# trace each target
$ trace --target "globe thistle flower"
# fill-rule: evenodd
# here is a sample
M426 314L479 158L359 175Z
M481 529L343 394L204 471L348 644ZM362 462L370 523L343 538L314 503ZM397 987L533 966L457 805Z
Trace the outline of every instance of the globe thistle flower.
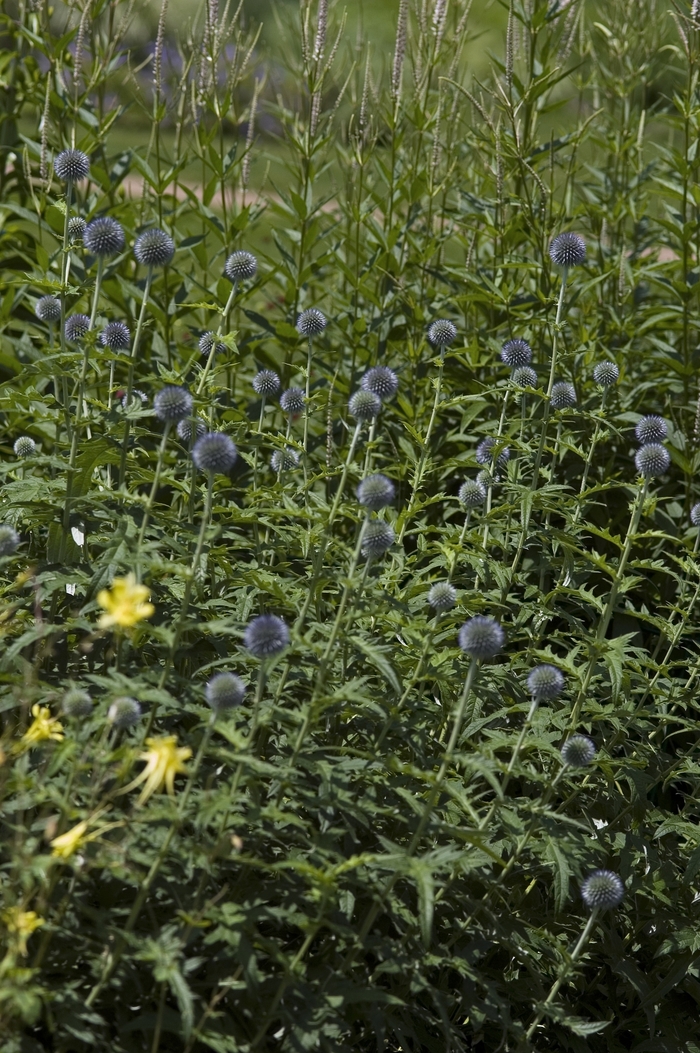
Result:
M4 557L12 555L16 550L20 543L20 537L14 528L8 524L0 524L0 557Z
M194 438L197 439L207 433L207 427L204 421L200 418L191 419L186 418L179 421L176 431L178 438L186 444L189 444L194 434Z
M134 256L139 264L149 267L163 267L170 263L175 253L175 245L173 239L164 231L158 228L152 228L145 231L137 237L134 247Z
M593 377L595 382L602 387L607 387L615 385L619 378L619 369L616 364L610 361L604 361L596 365L593 371Z
M441 349L441 350L450 345L456 340L458 334L456 326L450 320L442 319L438 319L429 326L428 333L428 340L432 345Z
M635 435L637 440L642 446L654 443L659 443L667 437L668 431L668 425L663 417L656 415L648 415L641 418L637 423L635 427Z
M33 439L28 436L20 436L15 442L13 448L15 455L19 458L28 458L34 456L36 449L36 445Z
M504 343L500 353L501 360L509 367L514 368L528 366L532 359L532 350L530 345L525 339L519 338L515 338Z
M320 334L327 326L327 320L324 314L319 310L315 308L311 308L299 314L296 325L297 330L302 336L310 339Z
M74 149L67 149L60 152L55 158L53 164L56 175L61 181L73 184L85 180L89 174L90 164L88 156L80 150Z
M380 472L368 476L359 483L356 489L357 498L359 503L371 511L377 511L391 503L395 495L395 487L393 482Z
M382 402L379 396L369 391L362 390L358 390L351 396L348 406L350 414L359 422L373 420L379 413L382 406Z
M167 385L158 392L154 399L154 412L159 419L164 422L175 422L187 417L191 414L193 406L193 397L186 388L178 385Z
M85 717L90 715L93 711L93 703L90 695L84 690L77 688L71 688L64 694L62 702L62 710L65 715L69 717Z
M125 241L123 228L116 220L108 216L102 216L96 218L86 226L83 236L83 242L87 251L94 256L101 257L110 257L118 254L124 249Z
M125 696L115 699L108 710L107 719L112 725L118 729L124 729L134 726L139 720L141 716L141 709L140 704L133 698Z
M59 320L61 316L61 305L59 299L53 295L48 294L42 297L38 300L35 306L35 315L39 320L44 322L53 323Z
M483 469L476 475L476 482L480 484L484 490L488 490L488 488L496 484L499 480L498 475L493 475L489 470Z
M270 463L273 470L278 473L291 470L299 466L300 461L300 457L296 450L286 446L284 449L275 450L272 455Z
M121 400L121 404L124 410L137 405L141 407L148 402L148 397L142 390L134 388L132 391L130 400L127 393L122 393Z
M249 252L242 250L238 250L229 255L225 263L224 270L224 274L232 282L239 282L245 280L249 280L255 277L257 270L257 260L255 256Z
M395 539L395 532L390 524L382 520L373 520L366 523L363 534L361 551L365 557L371 559L381 556L391 547Z
M79 312L68 317L65 322L64 333L66 340L71 343L76 343L81 341L89 331L90 327L90 318L86 315Z
M692 525L696 526L700 526L700 503L696 503L692 508L690 512L690 518Z
M68 226L68 237L71 242L79 240L83 238L87 225L86 221L81 217L76 216L69 219Z
M276 394L279 390L281 385L279 376L275 371L267 369L261 369L252 380L252 386L255 392L264 397L269 397Z
M607 910L619 906L624 896L624 886L619 876L610 870L601 869L593 872L583 883L581 889L581 895L587 907L591 909Z
M528 689L533 698L539 700L552 700L558 697L564 689L565 679L561 671L556 667L550 664L542 664L535 667L528 675L527 682Z
M235 445L228 435L222 432L208 432L196 440L192 452L192 458L196 468L209 473L228 473L233 465L237 458L237 450Z
M455 606L457 599L457 590L448 582L437 582L431 588L428 593L428 603L438 614L446 612L450 610Z
M579 734L575 734L565 741L561 749L561 755L564 763L571 767L580 768L586 767L594 758L596 751L594 743L586 736Z
M553 410L561 410L575 406L577 401L576 390L572 383L564 381L559 381L553 385L550 398L550 404Z
M280 405L283 411L290 416L297 416L303 412L305 404L305 392L300 387L290 387L284 391L280 397Z
M255 617L247 626L244 635L244 646L254 657L263 659L277 656L287 647L290 641L289 629L285 621L276 615L266 614Z
M481 441L477 447L476 454L477 463L481 465L491 466L494 455L494 448L499 444L500 440L494 437L487 437ZM502 469L506 468L510 458L510 451L508 447L503 447L496 456L496 466Z
M662 475L668 470L671 460L669 452L663 445L656 443L651 443L641 447L637 452L635 458L635 464L638 472L645 478L649 478Z
M215 712L233 708L241 704L246 692L246 686L239 677L229 672L218 672L206 683L205 696L207 703Z
M483 660L493 657L502 650L506 639L504 630L496 620L488 616L476 615L463 624L459 632L458 639L460 648L471 657L476 660Z
M363 373L360 383L361 389L375 394L383 401L393 398L398 390L399 382L397 374L387 366L376 366Z
M199 351L204 356L208 356L214 349L216 354L221 354L225 353L227 349L227 345L218 339L217 333L211 331L207 331L201 335L198 344Z
M131 337L130 330L124 321L112 321L105 326L100 335L100 342L102 346L114 351L119 350L128 350L131 345Z
M549 255L554 265L566 268L581 265L586 262L586 245L584 239L579 234L571 232L564 232L553 238L549 247Z
M469 509L476 507L484 502L487 495L487 491L483 484L477 480L469 480L465 481L460 487L458 495L460 501L462 505Z
M535 389L538 384L538 378L535 369L529 366L522 366L513 370L511 374L511 381L516 385L523 388L530 388Z

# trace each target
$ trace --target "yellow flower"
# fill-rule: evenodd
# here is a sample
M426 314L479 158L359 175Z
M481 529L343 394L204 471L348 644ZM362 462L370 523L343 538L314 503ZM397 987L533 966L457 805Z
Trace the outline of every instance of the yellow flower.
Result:
M31 712L34 720L15 747L15 752L24 752L40 742L48 740L63 741L63 726L58 719L51 716L49 708L36 703L32 707Z
M88 821L82 821L65 833L54 838L50 843L52 850L52 855L57 856L63 859L68 859L82 844L84 840L84 836L88 828Z
M138 806L143 805L153 793L165 786L169 794L174 794L174 779L177 774L188 772L183 762L192 756L192 750L188 747L177 748L177 736L166 736L159 738L147 738L145 744L150 748L138 758L146 762L145 768L122 792L127 792L143 782L146 782L137 801Z
M33 911L22 911L18 905L4 911L2 916L9 933L15 937L18 951L24 957L27 953L27 941L30 935L39 927L46 922Z
M98 593L97 601L106 613L101 615L98 624L102 630L116 625L121 628L131 628L140 621L151 617L155 611L154 606L149 602L150 592L146 586L137 583L134 575L130 574L125 578L118 577L113 580L111 590L103 589Z

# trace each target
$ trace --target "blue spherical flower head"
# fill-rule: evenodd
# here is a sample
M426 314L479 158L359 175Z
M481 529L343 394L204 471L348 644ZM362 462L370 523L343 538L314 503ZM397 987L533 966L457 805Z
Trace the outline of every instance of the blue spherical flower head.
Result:
M519 387L537 389L538 379L535 369L529 366L522 366L513 370L511 374L511 381Z
M154 412L161 421L171 423L179 421L187 417L192 413L193 405L193 397L186 388L176 385L167 385L158 392L154 399Z
M700 526L700 503L696 503L692 508L690 512L690 518L692 525L696 526Z
M637 440L642 446L654 443L660 443L667 437L668 431L668 425L663 417L656 415L648 415L641 418L637 423L635 430L635 435Z
M601 869L593 872L584 882L581 888L582 897L586 906L591 909L606 910L614 908L620 904L624 896L624 886L619 876L610 870Z
M141 716L141 708L139 703L134 699L127 696L116 698L109 708L107 718L110 723L117 728L122 729L134 726L139 720Z
M380 472L365 477L357 486L356 493L359 503L370 510L377 511L391 503L395 495L395 487L392 481Z
M534 668L528 676L527 681L528 689L534 700L552 700L558 697L564 689L565 679L561 671L556 667L550 664L541 664Z
M13 448L15 455L21 459L32 457L36 451L36 445L33 439L28 436L20 436L15 442Z
M459 632L458 640L460 648L471 657L476 660L483 660L491 658L500 652L505 644L506 637L503 628L496 620L488 616L476 615L463 624Z
M97 257L107 258L118 254L123 250L125 243L124 231L120 224L110 216L102 216L95 219L86 226L83 236L84 246L89 253Z
M70 316L66 319L64 329L65 339L71 343L76 343L81 341L86 335L90 328L90 319L86 314L77 313Z
M134 255L138 263L150 268L163 267L170 263L175 253L175 245L173 239L164 231L158 228L150 228L137 237L134 247Z
M253 619L246 628L244 635L244 645L253 656L262 659L275 657L284 651L290 641L290 636L288 627L284 620L276 615L264 614Z
M35 315L41 321L53 323L61 319L61 304L57 297L51 295L47 295L40 298L37 302L35 308Z
M283 411L290 416L294 417L299 415L303 412L305 404L305 393L300 387L292 387L285 390L280 397L280 405Z
M252 380L252 386L255 392L264 397L269 397L275 395L279 390L281 385L279 376L275 371L267 369L261 369Z
M594 743L586 736L579 734L575 734L565 741L561 749L561 754L563 762L571 767L580 768L586 767L592 761L595 756L596 751Z
M286 447L282 449L275 450L272 455L270 463L273 470L278 473L295 469L300 464L300 455L292 448Z
M457 599L457 591L454 586L447 582L436 582L429 591L427 599L429 604L438 614L446 612L450 610L455 606Z
M128 350L131 345L131 335L128 326L122 321L109 322L100 335L100 342L102 346L112 350Z
M86 221L81 217L76 216L69 219L68 228L68 236L70 241L74 242L82 239L84 235L87 225Z
M324 314L319 310L315 308L311 308L299 314L296 325L297 330L303 337L310 338L320 334L327 326L327 320Z
M178 438L185 443L189 443L193 437L197 439L206 434L207 430L206 424L200 417L193 420L185 418L178 423L176 431Z
M215 712L233 708L241 704L246 692L246 685L235 675L229 672L218 672L206 683L205 694L207 703Z
M6 557L12 555L16 550L20 543L20 538L16 530L8 524L0 524L0 557Z
M198 346L200 353L207 356L214 350L216 354L222 354L226 352L227 348L226 344L220 341L216 333L212 331L207 331L199 338Z
M374 419L379 413L382 407L382 402L379 396L369 391L362 390L358 390L351 397L348 405L349 413L359 422L368 421Z
M570 408L576 405L577 399L575 387L571 382L561 381L553 385L550 398L550 404L553 410L561 410Z
M610 361L604 361L596 365L593 371L594 381L600 386L605 388L615 385L619 378L619 369L616 364Z
M529 366L532 359L532 351L531 347L527 341L521 338L515 338L504 343L500 353L502 361L509 367L514 368Z
M208 432L202 436L195 442L192 452L192 459L197 468L208 473L228 473L237 459L237 450L235 445L227 434L220 432Z
M496 449L501 441L497 438L493 437L487 437L481 441L477 447L476 454L476 459L478 464L490 467L492 463ZM507 467L510 457L510 451L508 447L504 447L496 454L496 467L502 469Z
M460 487L458 496L461 503L466 508L470 509L478 506L484 502L487 495L487 491L483 484L477 480L467 480Z
M662 475L668 470L671 460L669 452L663 445L656 443L651 443L641 447L637 452L635 458L635 464L638 471L645 479Z
M395 532L391 525L383 520L373 520L366 523L363 533L361 552L368 559L378 558L388 551L395 539Z
M452 321L445 319L439 319L432 323L428 330L428 340L432 345L441 349L451 345L457 338L457 329Z
M230 254L225 263L224 272L225 276L232 282L239 282L245 280L249 280L255 277L257 270L257 259L252 253L242 250L238 250Z
M584 239L579 234L571 232L564 232L552 239L549 249L550 258L555 265L568 269L574 266L582 265L586 260L586 245Z
M397 374L387 366L377 366L368 370L362 377L360 383L361 389L375 394L383 401L393 398L398 390L399 382Z
M72 184L85 180L89 176L90 162L86 154L76 149L67 149L59 153L54 160L54 170L57 176L61 181Z
M72 688L65 692L62 702L62 711L66 716L84 718L91 715L93 711L93 703L91 697L88 692L78 688Z

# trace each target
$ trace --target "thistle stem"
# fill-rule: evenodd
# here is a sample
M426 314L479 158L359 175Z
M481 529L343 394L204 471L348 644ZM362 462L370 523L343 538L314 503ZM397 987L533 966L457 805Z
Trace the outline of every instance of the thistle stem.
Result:
M120 464L119 483L120 487L124 485L126 476L126 464L131 422L128 415L130 410L132 399L136 358L140 343L153 275L153 268L149 267L147 273L143 296L136 331L131 349L125 407L126 417Z

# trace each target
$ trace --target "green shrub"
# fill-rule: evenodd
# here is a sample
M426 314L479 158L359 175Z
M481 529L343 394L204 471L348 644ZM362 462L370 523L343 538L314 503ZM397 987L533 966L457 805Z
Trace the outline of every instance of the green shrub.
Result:
M43 3L19 0L1 13L0 304L2 851L0 1033L8 1053L111 1051L622 1051L699 1051L697 683L700 665L698 320L699 4L511 0L503 49L486 80L470 77L468 58L480 49L464 0L401 3L393 57L346 36L341 10L303 0L281 57L260 52L256 29L211 3L176 45L160 32L143 70L126 44L132 6L95 0L51 14Z

